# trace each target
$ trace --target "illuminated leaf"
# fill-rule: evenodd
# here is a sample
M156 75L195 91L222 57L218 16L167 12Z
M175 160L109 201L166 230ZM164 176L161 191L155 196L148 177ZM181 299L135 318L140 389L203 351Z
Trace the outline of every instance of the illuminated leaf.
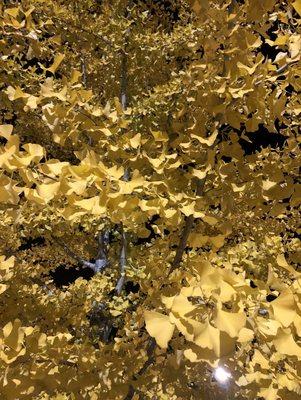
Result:
M168 137L166 133L159 131L152 131L152 135L154 136L155 141L164 142L168 141Z
M240 331L244 327L246 322L246 318L245 314L241 313L233 313L224 311L218 308L217 313L215 320L216 327L220 330L225 332L229 334L229 336L233 338L238 336Z
M47 68L47 72L48 71L54 74L59 67L61 63L65 57L65 55L63 54L57 54L55 58L53 64L52 63L51 67Z
M8 139L11 134L13 130L13 126L11 125L0 125L0 136L4 137L4 138Z
M218 133L217 129L212 135L207 138L204 138L200 136L192 134L191 136L196 139L202 144L206 144L208 146L212 146L214 143L217 137Z
M270 387L265 389L261 389L259 393L265 400L279 400L278 389L276 389L271 386Z
M2 75L0 142L0 283L2 327L0 331L0 397L6 399L26 398L55 400L141 398L180 399L232 396L243 399L295 400L301 393L301 292L299 223L300 219L301 187L298 178L300 159L300 2L195 0L170 2L152 1L117 2L99 1L66 2L28 0L24 2L0 2L1 33L0 60ZM216 367L228 369L232 376L223 386L214 372Z
M298 276L299 275L287 262L283 254L281 254L277 256L277 264L281 267L285 269L289 272L293 274L294 276Z
M169 342L173 335L174 330L175 326L170 321L168 316L152 311L145 311L144 313L146 328L150 336L154 337L158 345L162 348L167 348Z
M301 15L301 1L299 0L297 0L292 3L292 4L294 8L297 12L299 15L300 17Z
M281 354L287 355L290 356L294 356L301 360L301 347L297 345L290 331L284 330L280 330L279 334L277 336L273 341L275 347L277 351Z
M296 315L294 295L293 294L288 288L287 290L283 291L278 298L273 301L272 301L271 305L273 309L275 319L281 323L284 327L288 327L293 321L294 320Z

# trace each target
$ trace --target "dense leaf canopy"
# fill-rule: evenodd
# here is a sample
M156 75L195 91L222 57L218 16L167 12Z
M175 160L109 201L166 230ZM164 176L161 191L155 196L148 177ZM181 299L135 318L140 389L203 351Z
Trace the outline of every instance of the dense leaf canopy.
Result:
M301 0L247 0L143 0L75 0L22 0L0 3L0 316L0 399L93 399L169 399L246 399L287 400L301 398L301 316L300 217L301 186L300 182ZM229 381L221 385L213 373L218 366L228 371Z

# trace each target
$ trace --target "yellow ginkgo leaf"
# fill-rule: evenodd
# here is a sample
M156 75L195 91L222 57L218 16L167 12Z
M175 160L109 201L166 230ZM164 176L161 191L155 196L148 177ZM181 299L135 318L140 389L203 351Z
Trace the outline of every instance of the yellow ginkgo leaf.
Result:
M8 86L7 90L6 88L6 92L7 94L9 99L12 101L16 100L20 98L26 98L30 96L30 95L22 91L21 87L19 86L18 86L15 88L11 87L13 86Z
M267 388L262 388L258 394L263 398L266 400L277 400L280 398L278 394L278 389L274 388L271 386Z
M299 275L301 274L294 270L294 268L289 265L286 260L284 255L283 254L279 254L277 257L277 264L281 267L285 269L289 272L293 274L295 276L301 276Z
M284 327L288 327L293 321L296 315L295 304L294 296L290 289L286 289L288 290L283 291L278 298L273 301L272 301L271 305L273 309L274 313L274 316L275 320L280 322Z
M153 337L155 338L157 344L162 348L167 348L168 343L171 339L174 331L175 325L171 323L169 317L154 311L145 311L144 314L147 332Z
M167 142L168 140L168 136L165 132L157 131L151 131L153 136L154 136L155 141L162 142Z
M1 283L0 286L0 295L5 292L8 288L8 285L4 284Z
M17 319L12 323L10 322L4 326L3 330L4 340L5 345L18 352L21 350L24 337L24 331L21 326L21 321Z
M281 354L287 355L290 356L296 356L300 361L301 359L301 347L297 345L290 330L286 329L286 330L281 329L283 330L280 330L277 336L273 341L275 347L277 351Z
M0 258L0 270L6 270L7 272L14 267L15 258L16 257L12 256L6 259L4 258L6 257L2 256Z
M199 332L203 328L203 324L190 318L182 318L177 314L170 313L170 321L175 324L175 325L179 331L188 341L192 341L194 340L195 332Z
M13 130L13 125L7 124L5 125L0 125L0 136L5 137L3 138L8 139L11 134Z
M20 7L14 7L10 8L6 8L5 10L5 13L12 16L12 17L17 18L18 15L20 11Z
M246 318L245 314L241 313L233 313L224 311L218 308L217 313L215 320L215 324L217 328L221 331L228 333L229 336L233 338L238 336L240 330L244 327L246 322Z
M237 67L246 74L251 75L254 73L258 65L257 64L253 65L255 66L249 67L240 62L237 62Z
M60 182L53 182L55 183L42 184L37 187L37 192L39 196L45 200L45 203L47 203L54 198L54 196L58 193L60 185Z
M268 286L280 292L286 289L286 287L285 283L281 281L282 280L278 278L274 271L274 270L270 264L268 268L268 273L267 282Z
M267 319L260 317L257 319L258 328L261 334L268 337L271 336L276 336L278 332L279 328L281 328L281 324L277 321L272 319Z
M74 204L86 210L91 212L96 215L100 215L104 213L106 211L106 207L101 205L100 202L100 197L98 196L94 196L94 197L86 199L75 201Z
M134 137L130 139L130 144L132 148L136 149L140 146L141 142L141 134L139 133L137 133Z
M37 144L28 143L24 145L23 144L23 148L34 158L31 160L35 161L35 162L40 160L45 154L45 149L41 146Z
M228 354L233 350L235 342L226 334L211 325L208 320L203 324L200 331L196 332L195 337L193 341L196 345L206 349L213 350L216 356L219 357Z
M17 187L12 184L12 182L8 182L10 183L4 184L3 184L2 188L0 185L0 201L1 203L18 204L19 200L19 193L21 193L22 189ZM2 183L0 178L0 184Z
M3 328L2 331L3 329L3 334L4 338L8 337L12 331L13 330L13 326L12 322L8 322Z
M46 70L54 74L60 65L63 60L65 56L64 54L58 54L55 58L53 63L50 68L49 68Z
M208 321L202 327L201 331L197 333L194 339L194 343L199 346L210 350L214 350L215 353L218 357L220 354L220 330L211 325Z
M206 177L207 173L211 168L210 166L207 166L205 170L201 170L193 169L192 174L194 176L198 178L199 179L204 179Z
M175 296L168 297L166 296L162 296L162 301L165 306L169 309L171 309Z
M231 285L224 280L220 282L219 285L217 292L213 294L214 298L215 298L223 302L227 302L232 300L237 294L236 290L234 289L232 285Z
M270 368L270 364L269 362L258 349L254 349L254 354L252 358L251 365L255 367L257 365L255 364L259 365L261 369L269 370Z
M180 316L184 316L189 313L195 310L197 308L189 301L188 301L187 297L181 294L179 295L174 297L173 303L171 308L172 312L178 313Z
M44 174L51 174L58 175L62 173L62 169L65 167L69 165L69 163L67 162L60 162L60 161L56 159L51 159L53 160L50 160L46 163L38 167Z
M204 138L200 136L193 134L192 133L191 137L197 139L201 144L205 144L210 147L211 146L214 144L216 137L217 139L218 132L216 129L213 134L207 138Z
M299 15L300 17L301 15L301 0L297 0L293 2L292 5L296 11Z

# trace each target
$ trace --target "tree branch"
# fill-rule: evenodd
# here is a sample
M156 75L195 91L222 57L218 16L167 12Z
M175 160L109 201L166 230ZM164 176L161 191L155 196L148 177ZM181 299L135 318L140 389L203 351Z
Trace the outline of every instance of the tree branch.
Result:
M108 259L108 248L107 248L109 241L109 230L105 230L100 232L98 238L99 246L99 250L96 259L95 263L96 267L100 270L104 268L109 264Z
M148 357L141 369L137 372L139 373L133 375L132 378L133 381L137 380L138 378L144 374L144 373L148 368L154 361L155 357L154 358L154 354L156 347L156 342L154 338L151 338L149 341L147 351L147 355ZM128 392L124 400L132 400L136 391L138 391L133 387L132 383L131 385L130 383Z
M126 32L124 51L121 54L121 62L120 85L120 99L123 110L125 111L127 107L128 103L128 64L126 48L128 47L130 29L129 27ZM121 241L120 266L120 279L119 277L115 290L119 296L121 292L125 281L125 271L127 260L127 235L124 230L123 223L121 223ZM128 181L130 177L129 169L126 169L122 178L124 181ZM130 13L127 8L125 11L125 19L129 18Z
M190 233L192 229L194 221L195 220L193 214L192 214L187 217L185 225L182 234L179 245L178 246L175 257L171 265L171 267L168 275L170 275L174 270L178 268L182 259L183 254L187 245L187 241ZM206 178L203 179L198 181L196 194L197 196L201 196L203 194Z
M121 77L120 84L120 99L122 106L123 110L126 110L127 106L128 99L127 90L127 55L125 50L121 54L121 74L120 79ZM126 37L126 45L128 44L128 40Z
M121 225L121 243L120 262L120 275L121 273L120 279L119 277L115 290L119 296L121 292L125 281L125 271L127 259L127 239L126 232L124 232L124 228L122 222Z
M108 263L107 260L103 259L97 259L95 263L90 263L92 262L87 261L80 257L75 253L65 244L60 242L57 238L52 235L53 240L61 247L62 247L69 256L77 261L84 266L91 269L96 273L101 271L102 270L106 267Z

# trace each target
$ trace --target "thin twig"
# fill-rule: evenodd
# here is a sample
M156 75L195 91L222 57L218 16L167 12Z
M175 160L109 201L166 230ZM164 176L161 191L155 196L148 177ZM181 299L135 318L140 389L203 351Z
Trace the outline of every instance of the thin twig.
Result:
M286 71L287 68L297 62L297 60L292 61L285 64L281 67L276 70L274 75L272 76L274 77L280 75L285 71ZM264 80L262 79L260 80L256 82L255 81L255 86L257 86L261 84Z
M41 171L36 171L35 169L35 172L41 174L42 176L47 177L47 178L52 180L56 182L58 182L57 179L50 176L46 174Z
M93 118L84 112L79 108L75 110L77 111L88 119L96 126L97 126L97 124ZM94 145L93 144L92 136L91 138L86 132L82 132L82 133L87 139L90 146Z
M84 112L79 108L75 110L77 111L81 114L87 118L92 122L95 124L93 125L97 125L97 124L93 118Z
M81 31L91 35L97 38L106 44L113 48L114 46L112 42L106 38L90 30L83 27L82 25L80 26L74 23L69 20L68 23L68 24L77 29L78 32ZM61 19L57 17L52 16L52 19L59 21L61 21Z
M279 75L283 72L291 65L297 62L298 61L292 61L288 63L287 63L281 67L277 69L275 74L278 75Z
M87 81L86 67L85 60L84 56L81 57L82 74L82 83L84 87L86 87Z

